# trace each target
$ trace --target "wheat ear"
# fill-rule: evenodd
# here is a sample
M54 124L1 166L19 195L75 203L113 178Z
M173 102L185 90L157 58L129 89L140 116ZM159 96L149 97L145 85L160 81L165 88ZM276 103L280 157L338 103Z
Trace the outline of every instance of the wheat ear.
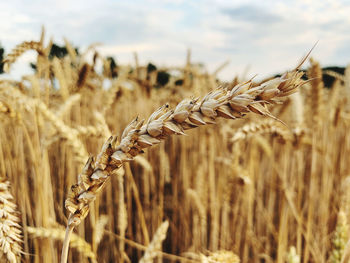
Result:
M13 263L20 262L20 254L22 250L20 243L22 242L21 227L19 224L20 220L18 214L16 204L13 203L13 197L9 191L9 187L10 183L4 177L0 177L0 258L4 258Z
M297 254L296 249L294 246L291 246L287 255L287 263L300 263L300 256Z
M13 119L17 120L21 120L22 118L21 114L13 109L9 104L4 101L1 101L0 99L0 113L2 113Z
M25 52L29 50L35 50L40 54L42 54L42 45L40 42L30 41L26 41L16 46L6 57L3 61L4 65L4 71L8 73L10 69L11 64L13 64L17 59L19 57Z
M151 242L147 248L144 255L139 262L140 263L152 263L154 259L157 255L159 253L157 252L161 250L162 243L166 237L166 234L169 226L169 222L168 221L164 221L157 229Z
M208 253L210 254L207 258L205 255L201 254L201 263L240 263L240 258L235 254L231 251L221 250L220 251L212 252Z
M137 117L126 127L122 134L120 143L118 143L116 136L111 136L105 143L96 159L90 157L78 178L78 183L72 186L71 192L66 200L65 205L71 214L68 219L66 241L62 250L61 262L65 263L68 255L69 239L74 227L78 225L87 215L89 211L89 204L95 200L97 193L101 191L108 178L120 168L124 162L131 161L137 155L143 152L143 149L159 143L172 134L183 135L185 130L195 128L202 125L211 124L215 123L216 118L221 117L229 119L234 119L241 118L246 114L250 112L266 116L273 117L267 109L267 104L274 104L278 102L280 98L287 96L295 92L304 82L300 77L304 74L297 69L289 72L278 78L273 79L254 87L251 80L239 85L231 89L219 88L210 92L202 99L185 99L178 104L175 109L170 110L168 104L157 109L149 118L146 122L140 121Z
M338 213L337 223L336 227L332 240L333 248L331 252L330 261L332 263L340 263L344 254L345 249L348 238L349 225L348 225L347 221L346 214L344 211L340 210Z
M284 141L291 141L293 138L292 133L290 129L281 123L274 120L268 119L261 122L253 122L249 123L238 129L236 131L233 136L230 140L233 142L235 142L246 139L250 136L258 134L274 134L280 136L283 140Z

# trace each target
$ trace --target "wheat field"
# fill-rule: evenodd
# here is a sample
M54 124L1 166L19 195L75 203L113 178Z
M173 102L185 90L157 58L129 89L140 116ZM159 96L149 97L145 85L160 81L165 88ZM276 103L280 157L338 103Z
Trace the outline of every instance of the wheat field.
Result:
M4 58L4 69L9 71L23 53L30 50L36 54L35 71L19 80L0 79L0 262L162 262L274 262L279 263L334 262L350 262L349 228L348 224L350 208L350 139L347 132L350 127L350 67L346 68L344 75L331 71L323 72L319 63L308 54L298 65L298 57L290 71L274 78L269 76L263 81L236 77L231 83L222 82L216 77L222 66L213 73L191 62L190 51L182 68L158 68L153 65L140 65L137 56L131 65L115 65L111 59L101 56L92 44L84 53L79 53L65 40L67 54L63 56L51 56L53 43L45 44L44 32L40 40L21 43ZM330 87L326 87L322 79L324 73L335 78ZM92 60L87 59L89 53L94 55Z

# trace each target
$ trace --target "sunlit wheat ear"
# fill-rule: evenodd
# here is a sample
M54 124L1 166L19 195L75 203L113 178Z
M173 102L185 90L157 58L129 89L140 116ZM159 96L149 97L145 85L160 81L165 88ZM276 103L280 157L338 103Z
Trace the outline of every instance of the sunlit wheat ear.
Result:
M75 94L73 95L72 95L67 99L65 101L59 108L56 113L56 116L61 119L68 113L69 113L74 104L78 104L80 102L81 98L81 94Z
M342 180L341 186L340 203L340 209L338 213L336 229L335 230L332 241L333 249L331 253L331 262L349 262L350 258L350 248L349 227L348 220L350 204L350 177L348 176Z
M41 49L42 49L41 43L40 42L30 41L26 41L16 46L5 58L3 62L4 62L4 70L5 72L9 72L11 64L13 64L17 59L19 57L25 52L29 50L35 50L40 54L42 53Z
M208 253L211 255L207 256L201 254L201 263L240 263L240 258L235 254L231 251L221 250L220 251L212 252Z
M74 153L74 158L79 162L83 164L88 155L84 145L78 136L79 132L75 129L68 126L49 109L42 101L33 99L32 102L41 113L59 133L60 137L66 139L68 144L72 149ZM28 103L30 100L28 98Z
M291 246L287 255L287 263L300 263L300 256L297 254L296 249L293 245L292 248Z
M346 243L348 239L348 235L349 227L347 222L346 215L342 210L338 214L336 229L334 233L332 241L333 247L333 249L331 253L330 262L333 263L337 263L341 262L342 256L343 256L346 245Z
M235 131L231 139L231 142L237 142L241 140L244 140L249 137L260 134L260 135L265 134L277 135L278 136L284 141L290 141L294 138L293 137L291 130L286 126L281 123L274 120L268 119L261 122L252 122L247 124L240 128Z
M144 149L157 144L171 135L183 135L185 130L192 129L201 126L215 123L217 118L236 119L244 117L244 115L251 112L266 116L272 116L267 108L267 104L272 104L277 102L282 97L287 96L295 92L304 82L300 79L302 74L293 71L285 74L280 78L264 83L259 86L253 87L251 82L247 82L239 85L230 90L220 88L210 92L204 96L202 100L194 99L184 99L172 111L167 104L159 108L152 114L146 122L135 119L126 127L121 137L120 143L117 143L117 137L110 137L104 145L96 160L92 158L89 159L79 177L78 183L72 187L72 191L66 201L66 208L70 211L71 215L68 224L74 227L79 224L87 216L89 209L89 203L95 200L97 193L101 191L107 179L126 162L133 160L135 156L143 152Z
M105 232L104 231L109 219L107 215L101 215L98 220L95 227L96 234L95 241L95 247L97 247L101 241Z
M11 107L6 101L1 101L0 99L0 114L1 114L10 118L16 121L20 121L22 118L21 114Z
M319 125L322 120L321 119L322 114L323 116L324 106L324 85L322 79L322 70L319 63L312 59L310 59L311 66L308 72L308 76L310 80L311 84L311 103L313 114L313 123Z
M71 147L74 154L74 159L82 165L82 167L85 162L86 158L88 158L88 153L87 153L84 145L79 137L79 131L65 124L62 119L57 116L42 100L32 98L24 94L13 86L7 86L6 89L11 95L15 99L16 99L18 103L20 102L24 104L28 107L32 109L37 109L48 122L48 123L54 127L59 134L60 138L66 139L68 145Z
M151 242L147 248L144 255L139 262L140 263L152 263L153 261L161 250L162 243L166 237L166 234L169 226L169 222L168 221L164 221L158 228L156 232L153 237L152 241Z
M5 179L7 178L0 177L0 259L6 259L12 263L20 262L20 260L22 237L21 233L22 233L21 227L19 224L20 220L18 216L17 206L13 203L13 197L9 191L9 187L10 183Z
M305 113L304 112L304 102L301 93L299 92L301 91L297 92L290 97L291 101L292 112L291 116L292 120L292 124L294 128L304 127L304 117Z
M280 99L294 93L304 82L300 77L304 74L296 69L278 78L265 82L258 86L254 86L250 80L231 89L219 88L208 93L201 99L183 99L174 109L170 110L168 104L162 106L152 113L147 121L136 118L124 129L119 143L116 136L111 136L105 143L96 159L90 157L78 178L78 183L71 187L71 192L66 200L65 205L70 213L67 228L67 241L63 245L61 262L65 263L68 253L68 246L69 238L75 226L79 225L89 212L89 204L95 200L97 195L103 188L108 178L112 175L126 162L132 161L138 154L143 153L144 149L160 143L171 135L184 135L185 130L192 129L203 125L214 124L217 118L236 119L244 117L249 112L273 118L266 105L278 103Z

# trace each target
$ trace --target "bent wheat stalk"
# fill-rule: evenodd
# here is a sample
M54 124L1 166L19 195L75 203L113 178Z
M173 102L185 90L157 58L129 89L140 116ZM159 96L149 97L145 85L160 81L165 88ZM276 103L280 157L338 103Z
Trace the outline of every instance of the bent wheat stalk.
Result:
M33 238L47 238L53 240L58 240L63 241L65 236L65 233L64 228L58 227L53 228L35 227L28 226L25 228L29 235ZM77 249L81 254L91 259L91 261L96 262L96 256L92 249L90 244L85 241L84 239L73 233L70 246Z
M116 136L111 136L105 143L96 159L90 157L78 178L78 183L72 186L71 192L66 200L65 205L70 213L68 221L65 242L62 250L61 263L65 263L67 260L70 237L75 226L79 225L89 212L89 204L95 200L97 194L101 191L109 177L114 174L124 163L132 160L146 148L158 144L172 134L183 135L185 130L208 124L214 124L216 119L220 117L231 119L241 118L246 114L250 112L274 118L267 109L267 105L278 103L279 99L295 92L304 82L301 78L303 73L298 70L301 64L292 71L286 73L282 76L268 81L254 87L251 80L238 85L231 89L219 88L210 92L201 99L184 99L172 111L167 104L157 109L146 122L137 118L132 121L123 132L119 143Z

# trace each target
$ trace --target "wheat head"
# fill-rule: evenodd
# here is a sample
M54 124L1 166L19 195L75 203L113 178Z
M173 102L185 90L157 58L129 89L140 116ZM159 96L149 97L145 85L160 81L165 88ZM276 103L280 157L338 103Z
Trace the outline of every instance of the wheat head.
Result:
M10 183L4 177L0 177L0 258L6 258L9 262L13 263L20 262L20 256L22 249L20 244L22 243L22 232L21 227L19 224L20 220L18 216L17 206L13 201L13 197L9 190Z

